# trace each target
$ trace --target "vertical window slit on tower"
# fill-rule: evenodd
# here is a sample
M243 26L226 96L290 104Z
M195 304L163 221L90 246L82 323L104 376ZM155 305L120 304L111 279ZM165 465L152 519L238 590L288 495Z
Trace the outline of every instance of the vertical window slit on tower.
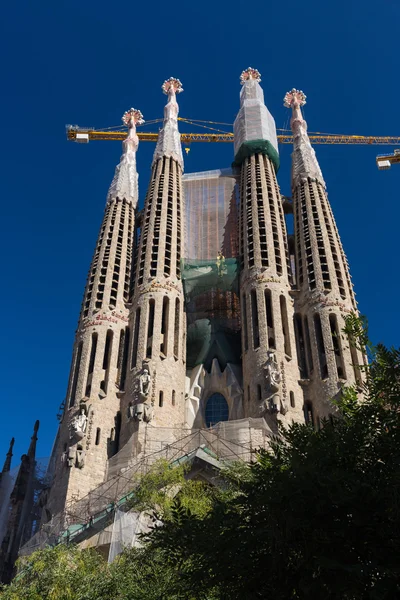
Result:
M322 379L326 379L328 376L328 371L325 347L322 328L320 315L315 313L314 318L314 323L315 333L319 358L320 367L320 371Z
M176 394L175 390L172 390L172 401L171 399L172 406L175 406L176 404Z
M161 335L160 352L166 356L167 356L168 352L168 332L169 310L169 299L166 295L163 299L162 313L161 328Z
M273 317L272 301L271 290L267 289L265 291L266 320L267 322L268 348L272 349L276 349L275 333Z
M121 380L122 368L124 351L125 343L125 329L122 329L120 332L118 349L117 362L117 376L116 383L120 388Z
M293 408L295 408L295 397L293 391L290 391L289 395L290 397L290 406Z
M250 295L251 303L251 310L252 326L253 340L253 344L254 350L260 346L259 329L258 308L256 290L252 290Z
M282 326L284 338L284 351L287 356L291 358L291 349L289 329L286 300L285 296L281 295L280 298L280 304L281 316Z
M308 378L306 355L305 343L303 327L301 314L296 313L294 316L294 324L296 343L299 370L301 379L305 379Z
M246 352L248 349L248 329L247 314L246 297L244 293L242 296L241 310L242 314L242 323L244 339L244 346Z
M180 321L180 302L179 298L176 298L175 303L175 308L174 331L174 356L177 361L179 357L179 343Z
M125 385L127 369L128 361L129 350L130 336L130 331L129 327L125 327L125 334L123 354L121 373L119 380L119 387L122 392L125 388Z
M146 356L147 358L151 358L152 354L153 337L154 329L155 304L155 299L150 299L148 305L148 324L147 333Z
M78 381L81 362L82 354L83 342L81 341L78 346L76 354L75 363L74 367L73 378L70 395L69 407L74 407L76 399L76 394Z
M85 396L89 396L91 392L91 388L92 378L94 367L96 354L98 335L96 332L93 332L91 340L91 347L87 379L87 383L85 392Z
M141 308L139 306L136 311L135 320L133 339L133 343L131 359L131 367L132 369L136 367L137 363L138 346L140 329L141 312Z
M159 395L159 407L163 407L163 391L160 390Z
M110 360L112 349L113 333L112 329L107 331L106 339L104 355L103 360L103 368L106 372L105 371L104 379L101 383L101 389L107 394L108 387L110 367Z
M345 371L343 358L342 354L340 334L338 326L337 319L336 315L330 313L329 318L331 333L332 344L336 363L337 373L338 377L342 379L346 379L346 375Z
M99 428L96 429L96 433L95 444L96 446L100 444L101 429Z
M304 316L303 325L304 323L304 334L306 354L306 359L308 367L308 371L310 375L313 373L313 360L311 346L310 338L310 334L308 320L307 316Z

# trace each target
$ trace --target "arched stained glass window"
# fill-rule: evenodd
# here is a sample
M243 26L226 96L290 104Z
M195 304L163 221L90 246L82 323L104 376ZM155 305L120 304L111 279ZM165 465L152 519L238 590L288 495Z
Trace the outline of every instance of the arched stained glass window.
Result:
M208 398L205 411L205 417L206 425L208 428L213 426L220 422L229 420L229 408L227 402L225 398L222 394L218 393L214 393Z

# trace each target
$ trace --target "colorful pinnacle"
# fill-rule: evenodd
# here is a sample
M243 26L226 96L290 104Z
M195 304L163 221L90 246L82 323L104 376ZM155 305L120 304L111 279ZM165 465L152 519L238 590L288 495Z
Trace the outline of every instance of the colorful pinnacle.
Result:
M298 90L294 88L285 94L284 99L284 107L290 108L295 105L302 106L306 105L306 96L302 90Z
M163 92L167 95L171 89L175 91L175 93L179 93L183 92L182 82L178 79L173 77L168 78L170 79L165 80L161 87L162 87Z
M261 81L261 76L260 72L256 69L251 67L249 67L241 73L240 78L240 82L242 85L247 81L252 80L250 79L256 80L259 84Z
M129 110L125 112L122 118L122 121L126 126L131 127L134 125L140 125L144 123L145 122L143 118L143 116L140 110L132 108L129 109Z

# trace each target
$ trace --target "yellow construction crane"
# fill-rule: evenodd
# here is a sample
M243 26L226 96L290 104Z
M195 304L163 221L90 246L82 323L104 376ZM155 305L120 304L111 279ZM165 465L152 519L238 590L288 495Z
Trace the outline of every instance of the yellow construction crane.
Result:
M368 136L337 134L324 134L319 132L309 133L309 139L312 144L334 144L357 145L400 145L400 136ZM92 128L85 128L74 125L66 125L67 139L78 143L88 143L92 140L104 140L123 141L127 136L126 130L114 129L99 130ZM233 143L233 133L226 132L206 126L200 125L202 127L213 130L200 133L181 133L182 144L188 145L194 142L212 143L210 142ZM379 155L376 160L379 169L387 169L392 164L400 162L400 148L391 155ZM293 144L293 139L291 133L284 130L278 130L278 142L282 144ZM140 141L157 142L158 133L136 131ZM177 118L181 121L199 126L198 123L215 123L203 121L197 122L182 118Z

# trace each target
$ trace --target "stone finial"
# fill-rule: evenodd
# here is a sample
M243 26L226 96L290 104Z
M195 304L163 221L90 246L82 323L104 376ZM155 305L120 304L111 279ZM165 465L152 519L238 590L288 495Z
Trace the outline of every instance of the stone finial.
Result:
M249 66L246 70L242 71L241 75L240 76L240 82L243 86L247 81L252 80L256 80L259 84L261 81L261 76L260 72L256 69Z
M306 103L306 96L302 90L298 90L294 88L285 94L284 99L284 105L286 108L290 108L296 105L300 106L304 106Z
M140 125L144 123L143 115L140 110L132 108L128 109L130 110L124 112L122 119L122 122L131 129L132 128L136 125Z
M164 93L164 94L168 95L172 93L176 94L184 91L182 85L181 81L179 79L172 77L170 77L170 78L164 81L161 87Z

